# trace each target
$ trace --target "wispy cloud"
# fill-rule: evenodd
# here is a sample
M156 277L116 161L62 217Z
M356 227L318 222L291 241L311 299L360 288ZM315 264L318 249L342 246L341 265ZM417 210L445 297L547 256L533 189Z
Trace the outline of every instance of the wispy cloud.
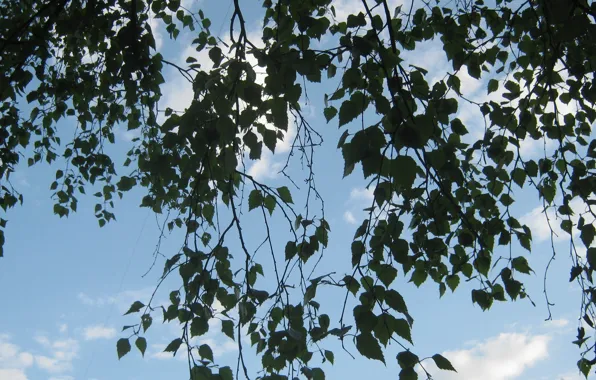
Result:
M111 327L107 327L103 325L94 325L83 328L83 336L85 340L109 339L116 337L116 329Z
M353 225L359 224L358 220L362 215L362 210L371 206L374 198L374 192L373 188L364 188L356 187L351 190L348 198L345 203L347 210L343 214L343 218L346 223Z
M191 344L198 347L199 346L205 344L209 345L212 350L213 354L216 359L230 353L236 352L238 349L237 343L225 337L221 336L221 334L216 334L220 336L204 337L196 337L191 340ZM186 346L181 346L175 357L171 352L163 352L167 345L168 344L152 344L150 347L150 353L148 357L159 360L173 360L171 359L187 360L186 353Z
M91 296L81 291L77 296L78 300L85 305L93 307L104 307L110 305L115 305L119 311L124 312L128 309L133 302L139 300L141 301L149 299L154 289L151 287L134 290L126 290L112 296Z
M568 324L569 326L569 320L562 318L558 319L554 319L547 321L543 322L546 327L553 328L562 328L567 326Z
M343 217L344 215L344 220L349 224L356 225L357 223L357 222L352 212L350 211L345 211Z

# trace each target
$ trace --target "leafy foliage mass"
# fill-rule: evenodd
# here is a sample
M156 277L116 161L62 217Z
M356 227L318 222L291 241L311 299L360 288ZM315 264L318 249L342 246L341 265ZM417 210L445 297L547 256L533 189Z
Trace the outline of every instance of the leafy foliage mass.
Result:
M301 375L311 379L325 379L319 360L334 362L334 352L323 347L334 338L356 349L362 356L389 364L385 347L392 343L404 347L396 357L401 379L417 379L425 361L408 348L413 318L393 281L401 274L417 286L432 280L442 293L455 290L463 279L476 284L471 300L487 311L494 302L527 298L522 276L533 272L518 245L529 251L533 234L513 213L516 193L534 191L570 238L571 279L583 288L581 316L590 328L594 327L596 248L592 247L596 231L593 223L596 181L596 143L592 137L596 96L596 5L590 0L562 0L413 2L395 7L389 0L352 1L355 11L341 19L336 0L263 0L261 34L253 38L247 30L243 9L254 5L233 0L227 43L212 33L211 21L202 11L192 12L175 0L8 0L0 2L0 200L4 211L24 201L9 179L17 164L35 165L44 162L60 167L51 186L55 213L62 217L77 210L77 198L88 189L98 189L95 213L101 226L114 219L113 198L135 188L145 188L142 206L168 216L167 229L184 231L183 249L166 260L163 278L177 272L182 286L170 294L170 304L158 308L148 300L134 302L128 313L140 314L140 323L127 329L132 335L117 342L118 358L128 354L133 343L143 355L148 345L145 336L157 312L181 325L181 334L166 347L167 352L187 351L191 379L254 378L246 366L242 335L248 335L262 365L258 379L286 379ZM324 206L316 187L313 155L322 140L300 107L309 87L321 82L336 84L335 90L325 95L323 114L328 123L344 129L337 145L345 163L343 177L363 174L375 196L351 243L351 272L341 275L309 276L328 244L331 228L325 217L315 215L313 203ZM285 169L292 185L296 159L305 167L305 206L300 209L295 185L273 187L249 175L242 162L261 158L265 149L275 152L291 127L296 129ZM184 67L168 61L156 49L152 26L164 27L172 40L182 32L193 34L193 47L211 62L200 62L191 56ZM210 319L220 318L222 332L239 345L239 369L216 366L211 347L193 343L210 329ZM159 109L165 67L173 67L193 85L194 97L187 110ZM250 215L262 219L273 264L260 264L245 242L241 220L246 203ZM408 53L430 43L441 48L451 67L437 78L428 76L434 62L408 62ZM139 133L122 165L106 152L120 126ZM593 338L581 327L575 343L584 350L577 367L587 376L596 361ZM487 99L476 103L462 95L461 72L486 83ZM317 302L317 289L324 287L345 293L341 316L324 313L339 306ZM463 105L477 107L484 117L483 133L474 135L468 122L456 117ZM288 222L288 241L280 249L270 236L270 221L275 215ZM523 144L545 144L544 155L536 160L524 156ZM456 370L439 354L428 357L442 370ZM580 258L572 236L578 234L588 253ZM263 276L276 279L275 286L265 291ZM65 132L65 120L75 121L76 129Z

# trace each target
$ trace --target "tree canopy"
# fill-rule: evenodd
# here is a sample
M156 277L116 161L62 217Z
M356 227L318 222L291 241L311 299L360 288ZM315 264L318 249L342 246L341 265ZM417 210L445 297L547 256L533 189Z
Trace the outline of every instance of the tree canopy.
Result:
M519 194L536 196L549 218L552 240L558 228L568 235L569 251L556 253L568 258L571 279L582 288L580 317L584 322L573 343L582 348L577 368L587 377L596 361L594 334L596 291L592 274L596 268L595 226L596 144L591 131L596 117L596 4L590 0L496 0L414 1L355 0L346 15L346 0L263 0L259 15L262 23L257 35L248 30L245 10L256 7L253 2L233 0L220 36L207 13L189 10L180 0L7 0L0 2L0 124L1 228L6 228L8 210L25 201L9 179L17 166L48 164L57 173L50 187L55 213L62 218L77 210L77 199L87 192L98 200L94 211L100 227L117 218L113 200L138 187L144 191L141 205L166 216L165 231L182 231L181 249L166 258L162 278L178 276L180 287L171 291L169 305L155 305L152 299L135 301L127 314L139 315L138 323L126 328L116 347L119 359L131 351L131 341L144 355L153 318L180 323L180 331L165 351L187 353L191 379L325 379L320 360L334 362L334 354L325 345L335 339L366 358L397 366L400 380L425 376L424 363L431 360L442 370L457 370L440 354L418 353L410 347L413 316L394 282L401 275L417 286L427 281L436 283L440 295L457 289L463 280L475 285L470 300L486 311L497 301L520 300L532 302L523 281L533 271L526 257L532 247L532 230L521 222L514 205ZM340 176L364 178L374 198L351 238L351 251L334 259L345 263L345 272L322 273L316 268L333 236L316 183L320 149L342 156L345 166ZM209 344L195 344L214 318L221 319L222 332L239 345L239 368L218 367ZM186 109L160 108L165 68L173 68L192 85L194 96ZM245 165L277 150L289 149L288 161L279 169L288 184L275 186L250 174ZM156 45L156 27L164 27L171 40L190 33L193 53L183 64L167 59ZM432 42L451 66L438 74L432 61L413 61L410 54ZM119 127L137 133L122 160L109 152ZM245 217L262 226L268 237L254 250L242 230ZM467 98L462 72L484 86L487 95L480 99ZM304 107L306 99L319 103L328 125L313 125ZM245 351L253 349L261 357L261 370L252 374L245 362ZM321 129L339 127L342 133L337 144L323 145ZM540 159L528 158L523 152L527 143L543 146ZM335 304L316 301L323 288L335 293ZM462 117L462 107L478 109L482 117L473 119ZM389 344L401 347L394 364L385 355ZM548 308L547 267L544 292ZM246 335L252 348L242 346ZM0 229L0 247L6 237Z

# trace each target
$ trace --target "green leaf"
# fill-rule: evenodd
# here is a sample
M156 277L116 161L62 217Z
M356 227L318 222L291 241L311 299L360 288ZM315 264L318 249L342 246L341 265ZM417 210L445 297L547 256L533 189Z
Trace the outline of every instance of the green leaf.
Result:
M412 368L405 368L400 371L399 376L399 380L416 380L418 379L418 375L416 371Z
M324 112L324 116L327 122L328 122L334 118L337 114L338 112L336 108L332 106L325 108L323 112Z
M287 203L288 204L292 204L293 202L290 191L289 190L286 186L282 186L282 187L277 188L278 193L283 202Z
M488 273L490 269L491 261L490 256L477 256L477 257L474 261L474 265L480 274L484 275L485 277L488 276Z
M280 97L273 99L271 105L271 111L274 123L276 127L286 131L288 130L288 111L287 107L288 107L287 101Z
M334 364L334 353L332 351L326 350L325 349L324 354L325 358L332 364Z
M439 354L436 354L432 356L432 358L439 369L452 371L457 372L448 359Z
M460 281L460 277L456 274L454 275L448 275L445 280L450 289L451 289L453 293L458 286Z
M213 62L215 67L219 66L223 58L222 50L218 47L216 46L210 49L208 54L210 58Z
M224 334L234 340L235 339L234 332L234 322L230 320L223 320L221 324L221 329Z
M209 325L207 320L203 317L196 317L194 318L193 318L191 323L190 328L191 337L203 335L207 333L209 329Z
M177 338L170 342L164 350L164 352L173 352L174 356L183 342L181 338Z
M587 261L591 268L596 269L596 248L592 247L587 249Z
M345 276L343 280L347 288L353 295L357 294L360 288L360 284L359 283L356 279L351 276Z
M285 248L285 259L287 260L291 260L297 253L297 247L295 242L293 241L288 241Z
M264 204L265 208L269 211L270 215L272 215L277 204L275 197L271 195L267 195L264 200Z
M312 380L325 380L325 375L322 369L320 368L313 368L312 371Z
M209 345L205 344L204 344L200 346L198 351L201 358L206 359L212 362L214 361L212 350Z
M340 138L338 141L337 147L338 149L342 147L344 144L346 140L349 135L349 131L348 130L344 130L344 131L340 137Z
M129 310L123 315L127 315L129 314L138 312L145 306L142 302L138 301L136 301L130 306Z
M226 367L221 367L219 370L219 374L221 378L221 380L233 380L234 378L232 369L228 366L224 366Z
M525 163L525 165L526 173L531 177L536 177L538 173L538 166L535 161L531 160L530 160Z
M589 248L593 241L596 234L596 229L593 224L590 223L583 226L581 229L580 237L584 244L586 248Z
M531 271L532 273L532 270L529 265L526 258L522 256L518 257L517 257L512 260L512 267L517 271L526 274L530 274Z
M489 309L492 304L492 298L486 291L482 290L472 290L472 301L480 306L483 311L485 311Z
M498 90L499 84L498 80L492 79L488 82L488 94L489 94Z
M390 307L396 311L404 314L408 312L406 304L401 294L396 291L392 289L385 292L385 303Z
M586 378L587 379L589 375L592 365L588 359L582 358L577 363L578 368L581 372Z
M120 180L117 185L119 191L128 191L132 189L136 184L136 180L135 178L123 176Z
M426 280L428 276L428 272L424 270L418 269L416 269L412 274L410 281L414 283L417 287L420 287Z
M397 269L396 269L392 266L388 264L385 264L380 266L379 270L377 270L377 274L380 281L387 287L394 281L397 275Z
M410 326L406 320L404 319L395 319L394 322L394 329L397 334L411 343L413 343L412 340L411 335Z
M149 327L151 326L152 322L152 318L149 314L145 314L141 317L142 323L142 327L144 332L146 332Z
M253 189L249 195L248 201L249 207L249 211L261 206L262 206L263 202L263 198L262 193L260 190L255 189L254 191Z
M526 172L521 168L516 168L511 172L511 176L514 182L522 189L526 179Z
M356 267L359 263L365 251L365 247L362 241L356 240L358 241L353 241L351 245L352 259L352 265Z
M167 3L168 8L173 12L176 12L180 6L181 1L179 0L169 0Z
M583 270L582 266L577 265L577 266L572 267L571 271L570 272L570 278L569 282L573 281L581 274ZM587 253L588 261L589 262L591 267L595 268L593 264L596 264L596 249L594 248L590 248ZM592 250L592 252L589 251Z
M339 127L340 127L350 122L355 119L358 115L355 108L350 100L345 100L340 107L339 114Z
M411 189L413 185L416 178L417 174L418 167L415 161L411 157L407 156L399 156L393 160L391 169L392 175L396 185L404 189Z
M128 338L122 338L117 341L117 349L118 359L120 359L127 354L131 350L131 346Z
M396 356L399 366L403 369L414 368L414 367L419 361L419 357L410 351L403 351L399 353L398 352L397 357Z
M143 337L138 337L135 342L136 347L138 348L141 353L143 357L147 347L147 343L145 338Z
M374 338L372 334L368 333L362 333L356 337L356 347L359 352L364 356L370 359L378 360L385 363L383 353L377 339Z
M273 153L275 153L275 149L277 142L277 134L274 130L266 129L262 134L263 137L263 141L268 149Z

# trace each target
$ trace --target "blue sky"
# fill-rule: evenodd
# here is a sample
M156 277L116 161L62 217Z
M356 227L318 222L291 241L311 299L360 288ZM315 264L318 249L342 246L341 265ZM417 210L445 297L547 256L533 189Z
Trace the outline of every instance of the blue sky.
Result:
M80 197L78 212L65 220L53 215L49 187L54 178L55 169L41 165L31 168L19 167L11 181L25 196L25 204L9 212L5 256L0 262L0 380L48 379L52 380L159 379L186 378L188 369L183 355L174 357L161 351L179 332L178 325L155 322L147 336L149 346L144 359L135 350L118 362L115 341L127 334L120 331L123 325L137 323L136 317L122 316L134 300L148 300L161 273L164 259L158 255L155 269L143 276L152 265L164 217L138 207L143 192L133 191L116 203L117 222L100 229L93 215L93 197ZM553 321L545 322L548 313L543 293L543 273L552 252L546 221L534 193L522 192L516 197L518 214L534 231L534 248L528 259L536 274L524 277L524 281L536 307L525 301L495 304L487 314L471 303L470 292L475 283L462 283L455 294L449 292L440 300L436 283L426 283L418 289L400 274L394 285L404 297L415 320L413 334L415 352L429 356L437 352L444 353L459 370L458 374L439 372L428 366L435 379L496 380L528 379L537 380L579 380L575 365L579 351L570 343L578 326L580 292L576 285L569 283L569 241L562 235L554 241L559 253L549 273L548 286ZM373 202L359 169L342 181L343 161L335 147L343 129L338 129L335 121L327 125L322 115L324 93L333 87L328 83L308 88L310 101L303 106L310 122L325 139L315 155L315 169L318 188L325 201L325 216L331 226L330 243L317 272L322 274L334 271L341 273L349 270L350 238L364 216L363 210ZM365 377L397 378L396 346L386 350L387 366L361 358L353 360L333 341L327 344L335 353L335 365L323 364L329 379ZM267 152L259 162L246 162L249 174L275 186L289 185L287 180L277 173L287 158L290 138L297 131L290 129L289 135L273 156ZM438 79L447 68L441 49L431 42L408 54L408 61L429 69L429 78ZM196 54L190 46L191 35L181 35L177 41L169 41L163 28L155 23L159 51L181 63L190 53L206 63L206 54ZM190 88L175 72L166 69L167 82L163 88L165 105L178 110L189 104ZM221 333L215 322L210 332L199 340L210 344L219 363L235 366L236 345ZM202 8L212 20L212 33L225 32L220 37L225 40L228 28L221 21L230 16L229 0L202 3L187 0L182 3L192 9ZM264 237L259 217L245 211L241 221L251 247L255 248ZM480 100L487 99L485 82L477 82L462 72L462 88L465 94ZM482 133L479 112L463 104L458 117L467 122L473 138ZM158 252L168 257L176 253L182 241L180 233L164 235ZM249 34L256 37L259 32L260 7L242 1L249 24ZM118 146L112 149L115 157L123 157L134 133L122 129L117 132ZM332 316L338 314L336 292L324 291L317 295ZM360 4L355 0L337 1L338 17L343 17ZM278 249L283 250L285 228L281 222L271 226ZM536 143L523 145L525 155L538 157L544 147ZM170 290L177 285L174 278L163 289ZM295 190L295 200L303 199L303 194ZM157 299L167 299L167 294L158 293ZM298 169L291 169L296 176L304 175ZM348 349L356 355L354 346Z

